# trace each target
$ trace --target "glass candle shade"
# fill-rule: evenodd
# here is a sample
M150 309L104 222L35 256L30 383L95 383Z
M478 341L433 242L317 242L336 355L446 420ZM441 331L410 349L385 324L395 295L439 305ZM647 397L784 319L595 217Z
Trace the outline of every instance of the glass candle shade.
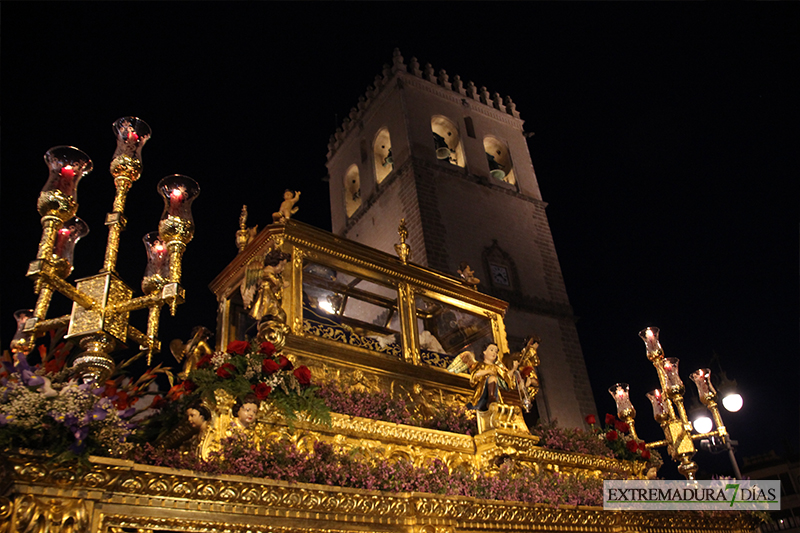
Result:
M15 311L13 315L17 325L16 332L10 343L11 353L20 353L27 355L33 348L34 340L33 335L27 335L23 333L24 327L27 320L33 317L34 313L32 309L24 309Z
M65 221L74 216L77 206L77 189L80 179L94 168L90 158L85 153L78 149L70 146L58 146L47 151L43 157L49 169L48 179L39 196L37 207L41 216L55 216Z
M161 290L168 281L169 277L169 255L166 244L161 239L157 232L151 232L144 236L143 241L146 249L147 257L147 264L142 284L142 290L146 294Z
M75 217L66 222L57 232L53 253L57 272L60 277L65 278L73 271L74 259L74 252L75 244L90 232L88 226L81 218Z
M648 357L652 359L654 357L663 355L663 351L659 341L659 328L655 327L649 327L639 332L639 336L644 340L646 346Z
M635 410L629 398L629 385L626 383L617 383L608 389L616 404L617 408L617 413L620 419L626 420L635 417Z
M659 389L655 389L645 394L652 404L654 419L659 423L669 419L669 409L665 399Z
M685 390L684 385L679 375L678 370L679 359L670 357L663 360L663 367L665 379L665 385L668 395L675 396L682 396Z
M712 400L716 397L716 391L712 385L710 376L711 372L707 367L696 371L689 376L690 378L695 384L698 390L699 398L703 404L707 405Z
M200 189L196 181L186 176L176 174L163 178L159 183L157 189L164 199L165 205L159 225L159 234L162 240L168 244L174 241L178 241L185 244L192 240L194 232L194 224L191 211L191 205L194 199L199 195Z
M113 123L112 128L117 140L117 145L110 168L110 173L116 178L125 177L135 182L141 175L141 152L144 145L151 135L151 129L147 123L136 117L123 117Z

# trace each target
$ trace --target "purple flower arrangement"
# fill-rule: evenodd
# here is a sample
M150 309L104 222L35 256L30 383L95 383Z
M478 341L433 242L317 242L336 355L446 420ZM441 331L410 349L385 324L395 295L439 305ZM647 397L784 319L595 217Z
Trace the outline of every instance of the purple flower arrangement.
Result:
M105 385L97 387L94 383L80 384L75 381L52 383L46 369L37 365L29 365L23 354L16 354L16 364L3 362L5 374L0 381L0 448L25 448L46 450L60 460L92 454L107 455L121 455L127 452L131 445L126 442L135 425L130 419L137 413L135 408L129 406L127 395L123 406L120 401L120 395L114 386L113 392Z
M234 436L223 443L221 452L214 453L206 462L175 451L156 448L148 444L136 449L131 457L135 462L175 468L186 468L217 475L224 474L266 478L299 483L310 483L393 492L415 492L556 505L602 505L602 480L542 470L538 472L527 466L508 460L495 472L477 471L465 465L450 470L439 458L417 467L408 459L392 461L377 457L367 450L339 451L329 444L321 441L315 442L311 450L298 449L295 443L286 438L269 442L260 450L251 447L249 442Z

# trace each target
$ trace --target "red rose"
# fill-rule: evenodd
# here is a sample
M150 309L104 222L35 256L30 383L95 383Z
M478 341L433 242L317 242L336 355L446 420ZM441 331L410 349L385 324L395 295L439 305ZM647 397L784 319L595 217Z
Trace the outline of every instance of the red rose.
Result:
M232 372L236 370L235 366L229 363L224 363L218 370L217 368L216 374L220 377L224 379L230 378L232 376Z
M638 449L638 445L635 441L631 440L626 442L626 447L630 452L635 453Z
M293 374L301 385L309 385L311 381L311 372L306 366L302 365L294 370Z
M644 451L648 448L646 448L646 443L643 441L639 441L638 444L638 448L640 451Z
M271 392L272 388L264 383L258 383L258 384L250 386L256 396L260 400L265 400Z
M183 387L186 392L190 392L194 391L197 387L195 383L189 380L185 380L183 383Z
M198 361L197 366L198 369L206 367L211 361L213 356L213 354L207 354Z
M274 344L268 341L265 342L262 342L260 346L260 352L265 355L267 356L271 356L276 352Z
M612 424L615 422L616 418L612 415L607 413L605 416L605 424L608 425Z
M617 440L618 439L618 435L616 431L612 430L611 430L607 432L605 436L608 441L612 442Z
M250 346L247 341L231 341L226 348L226 352L234 354L243 355L246 353Z
M293 366L291 362L289 359L282 355L278 357L278 363L281 369L284 370L292 370Z
M591 415L587 415L585 418L586 423L590 425L595 425L596 423L596 418L594 415L590 414Z
M280 370L280 366L274 360L270 359L264 359L262 363L262 372L266 374L272 374Z
M628 431L630 429L629 428L628 424L622 421L615 421L614 424L615 428L619 431L624 433Z
M643 459L648 460L651 456L651 452L650 454L649 450L646 449L642 451L641 455Z

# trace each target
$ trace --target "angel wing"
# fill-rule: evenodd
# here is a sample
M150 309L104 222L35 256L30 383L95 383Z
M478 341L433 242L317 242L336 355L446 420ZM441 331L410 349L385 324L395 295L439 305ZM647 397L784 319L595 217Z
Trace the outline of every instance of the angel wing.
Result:
M173 339L170 343L169 347L172 354L178 363L182 362L185 354L184 349L184 343L179 339Z
M245 309L249 309L253 302L261 285L264 256L259 256L254 258L248 263L246 267L244 279L240 287L240 289Z
M452 373L467 373L472 366L476 361L473 353L469 351L464 351L455 357L446 370Z

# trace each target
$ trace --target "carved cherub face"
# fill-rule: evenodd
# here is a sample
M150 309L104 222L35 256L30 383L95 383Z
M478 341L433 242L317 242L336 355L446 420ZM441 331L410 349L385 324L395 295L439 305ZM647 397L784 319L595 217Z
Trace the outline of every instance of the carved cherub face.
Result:
M289 200L293 199L294 195L295 194L291 191L290 190L286 190L283 195L283 196L285 200Z
M205 423L205 419L197 409L190 408L186 410L186 412L188 421L191 426L195 428L202 428L203 424Z
M238 412L237 417L239 421L243 426L248 427L255 421L258 410L258 406L253 403L246 403L241 406Z

